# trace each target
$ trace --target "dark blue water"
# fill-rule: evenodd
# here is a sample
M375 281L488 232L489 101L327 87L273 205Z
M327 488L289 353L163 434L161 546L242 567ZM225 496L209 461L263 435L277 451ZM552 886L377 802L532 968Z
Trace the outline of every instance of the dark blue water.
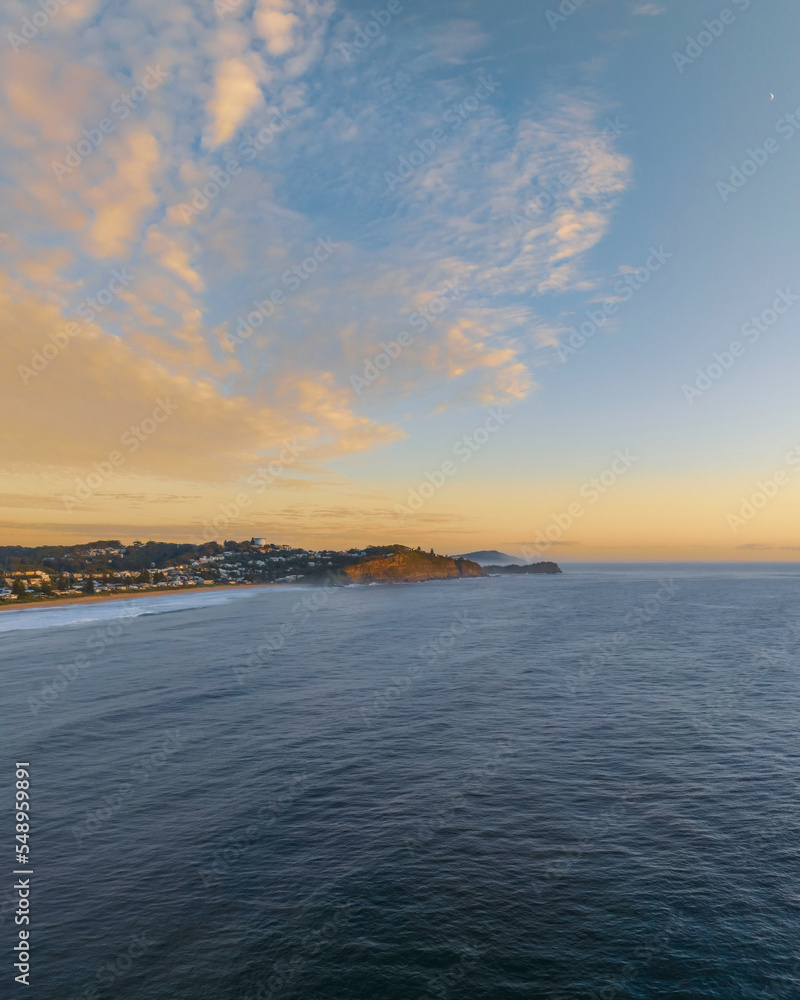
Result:
M11 944L17 939L7 874L0 895L4 990L45 1000L91 997L150 1000L492 998L646 998L751 1000L800 997L800 760L798 756L800 569L765 567L572 567L561 577L511 578L321 591L281 588L169 597L82 609L0 613L3 718L0 763L8 805L1 871L13 869L13 763L32 762L32 988L13 983Z

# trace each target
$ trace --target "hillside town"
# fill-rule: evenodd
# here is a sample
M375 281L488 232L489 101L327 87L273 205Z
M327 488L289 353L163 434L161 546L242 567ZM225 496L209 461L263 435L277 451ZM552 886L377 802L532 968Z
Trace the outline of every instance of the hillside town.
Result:
M105 594L224 585L285 584L300 581L310 576L318 578L329 570L334 571L361 558L384 552L380 547L343 551L325 550L319 551L272 543L263 538L253 538L249 541L185 545L151 542L135 542L126 547L117 541L88 543L84 545L29 548L10 546L0 547L0 602Z

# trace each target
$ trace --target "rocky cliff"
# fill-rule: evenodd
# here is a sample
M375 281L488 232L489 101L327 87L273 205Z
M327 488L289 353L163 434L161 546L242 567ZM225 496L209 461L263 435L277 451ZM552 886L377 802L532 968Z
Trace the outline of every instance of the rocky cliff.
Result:
M344 567L343 573L351 583L390 583L417 582L439 579L454 579L462 577L477 577L485 575L482 569L477 563L420 551L407 549L397 546L392 552L380 556L364 559L354 564Z

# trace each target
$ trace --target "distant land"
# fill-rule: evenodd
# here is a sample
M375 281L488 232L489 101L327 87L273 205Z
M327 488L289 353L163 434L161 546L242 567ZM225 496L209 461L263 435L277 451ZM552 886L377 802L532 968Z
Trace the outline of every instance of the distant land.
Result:
M0 546L0 603L42 601L189 588L219 585L285 584L340 585L351 583L400 583L518 573L561 573L556 563L545 562L528 565L481 565L475 560L445 556L401 545L377 546L346 550L311 550L268 542L265 538L253 538L248 541L209 542L201 545L148 541L126 545L117 540L105 540L69 546ZM504 557L502 553L489 552L480 555Z
M516 565L520 566L525 565L524 561L510 555L494 550L481 550L452 557L458 559L465 559L473 561L482 566L499 566Z

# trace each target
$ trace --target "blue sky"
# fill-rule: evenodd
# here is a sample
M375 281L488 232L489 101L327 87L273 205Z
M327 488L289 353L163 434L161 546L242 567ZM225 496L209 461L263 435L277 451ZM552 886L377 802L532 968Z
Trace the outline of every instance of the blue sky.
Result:
M683 389L783 290L795 288L797 172L800 132L778 123L800 107L796 59L800 10L789 2L515 3L378 4L380 32L368 7L326 0L156 4L71 0L23 43L18 39L29 5L12 2L4 15L3 242L7 399L38 417L6 441L6 529L18 537L79 535L95 528L192 534L293 438L304 444L301 457L230 521L231 534L295 533L333 543L395 537L394 507L497 405L514 416L403 531L439 548L519 546L621 448L635 448L641 461L606 502L607 519L571 542L582 555L623 552L625 524L637 551L658 541L653 498L693 524L683 537L675 525L664 536L676 555L735 552L725 511L794 444L796 346L794 305L702 396L688 403ZM171 420L78 506L63 500L162 394L182 400ZM24 375L52 331L126 264L136 278L41 371ZM374 382L356 393L353 380L404 329L415 339ZM565 355L570 329L611 299L618 310L579 350ZM775 149L739 189L723 198L717 185L771 138ZM794 542L779 504L759 521L758 545L787 546ZM59 172L52 166L105 118L110 128L78 165ZM621 302L619 288L657 249L666 252L645 284ZM449 286L459 289L425 331L408 324ZM239 322L272 292L280 301L237 343ZM561 194L524 213L561 173ZM123 119L112 101L137 89L140 96ZM210 183L214 196L191 207L194 192ZM165 81L140 88L154 66Z

